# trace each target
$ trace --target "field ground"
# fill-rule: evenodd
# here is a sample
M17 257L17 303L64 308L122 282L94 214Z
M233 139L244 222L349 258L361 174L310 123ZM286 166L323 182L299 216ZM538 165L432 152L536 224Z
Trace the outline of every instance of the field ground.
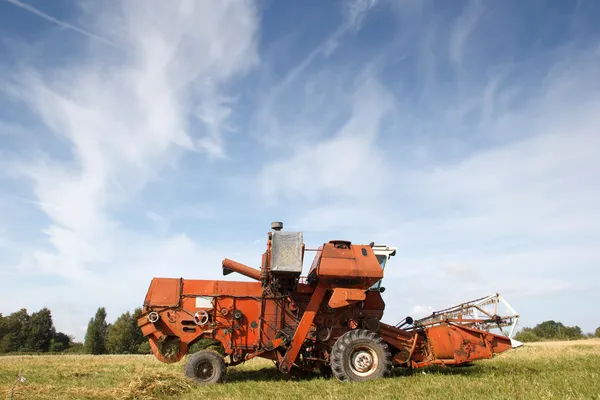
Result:
M365 383L341 383L333 379L324 379L318 376L290 377L279 375L270 361L258 360L228 370L228 383L197 387L183 376L184 361L171 365L162 364L150 356L95 356L79 355L31 356L9 356L0 358L0 391L7 399L20 369L26 381L15 386L14 399L231 399L327 399L332 398L349 399L376 398L385 399L501 399L600 399L600 339L578 341L528 344L490 360L479 361L469 366L456 368L432 368L420 370L397 369L391 377Z

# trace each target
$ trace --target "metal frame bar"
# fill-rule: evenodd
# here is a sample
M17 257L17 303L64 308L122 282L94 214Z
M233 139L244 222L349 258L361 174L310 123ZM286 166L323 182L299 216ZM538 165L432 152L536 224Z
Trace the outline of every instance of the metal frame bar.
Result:
M502 334L512 340L514 334L519 315L514 309L499 293L483 297L463 303L434 312L428 316L414 321L414 327L427 327L443 323L444 322L449 322L460 325L469 326L476 325L478 329L488 330L498 328ZM501 302L508 310L511 314L502 315L498 315L498 306ZM505 333L502 327L510 327L509 334ZM493 310L486 310L485 307L493 306Z

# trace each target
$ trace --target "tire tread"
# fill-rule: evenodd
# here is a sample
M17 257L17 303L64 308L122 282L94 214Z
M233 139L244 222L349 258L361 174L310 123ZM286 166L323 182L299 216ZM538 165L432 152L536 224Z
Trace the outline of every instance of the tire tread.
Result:
M346 370L344 356L345 350L355 342L360 341L366 341L375 346L380 347L381 353L383 353L382 368L379 373L376 374L375 378L368 378L373 379L389 375L392 366L391 355L387 343L378 335L374 332L361 329L355 329L347 332L340 336L333 346L331 352L330 363L333 375L339 380L345 382L353 380L362 380L360 379L352 379L351 372Z
M185 376L200 384L208 384L224 382L226 378L226 366L223 357L217 352L213 350L200 350L190 356L185 366ZM213 368L217 368L217 373L213 379L208 381L201 381L195 374L195 365L201 360L206 360L206 359L210 360L213 365Z

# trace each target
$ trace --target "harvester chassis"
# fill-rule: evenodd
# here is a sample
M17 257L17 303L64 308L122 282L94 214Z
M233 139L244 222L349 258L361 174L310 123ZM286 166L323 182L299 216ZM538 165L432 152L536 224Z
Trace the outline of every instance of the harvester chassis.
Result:
M154 278L149 287L138 323L157 358L164 363L178 362L187 354L190 347L200 339L209 338L221 343L223 356L211 350L202 350L189 356L185 369L186 376L201 384L221 382L225 379L227 367L237 365L257 357L272 359L281 373L288 374L293 365L303 370L329 372L341 381L363 381L380 378L390 373L392 367L420 368L432 365L452 366L492 357L513 347L510 335L490 333L486 328L496 326L500 329L516 322L517 314L497 315L497 302L501 297L490 296L482 303L465 303L445 314L438 314L416 321L409 317L395 327L381 322L385 305L381 296L384 263L396 252L386 246L358 245L345 241L329 241L318 248L307 278L300 278L305 249L301 233L281 232L281 223L274 223L272 231L268 233L267 249L263 256L260 270L227 259L223 260L223 274L237 272L254 280L250 282L215 280L192 280L179 278ZM475 316L471 311L495 303L494 311Z

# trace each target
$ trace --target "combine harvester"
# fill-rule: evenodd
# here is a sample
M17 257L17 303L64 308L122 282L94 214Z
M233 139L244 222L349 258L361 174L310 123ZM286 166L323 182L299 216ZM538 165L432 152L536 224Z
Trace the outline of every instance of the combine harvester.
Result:
M303 370L332 374L341 381L364 381L383 377L394 367L420 368L432 365L454 366L492 357L521 344L511 339L519 315L497 294L440 311L418 320L408 317L394 327L381 322L385 306L381 294L385 289L381 286L386 262L396 254L396 249L374 244L361 245L339 240L329 241L318 248L307 277L301 277L305 249L302 232L282 232L283 224L276 221L268 234L267 249L263 256L260 270L226 259L222 263L224 276L235 271L256 281L194 280L178 278L154 278L148 290L138 324L151 346L155 357L165 363L178 362L187 354L189 347L202 338L214 339L222 345L225 358L212 350L202 350L190 355L185 367L185 375L201 384L220 382L225 379L227 366L234 366L256 357L274 360L280 372L286 374L295 366ZM498 306L503 303L510 312L506 315L499 315ZM499 333L489 332L495 328Z

